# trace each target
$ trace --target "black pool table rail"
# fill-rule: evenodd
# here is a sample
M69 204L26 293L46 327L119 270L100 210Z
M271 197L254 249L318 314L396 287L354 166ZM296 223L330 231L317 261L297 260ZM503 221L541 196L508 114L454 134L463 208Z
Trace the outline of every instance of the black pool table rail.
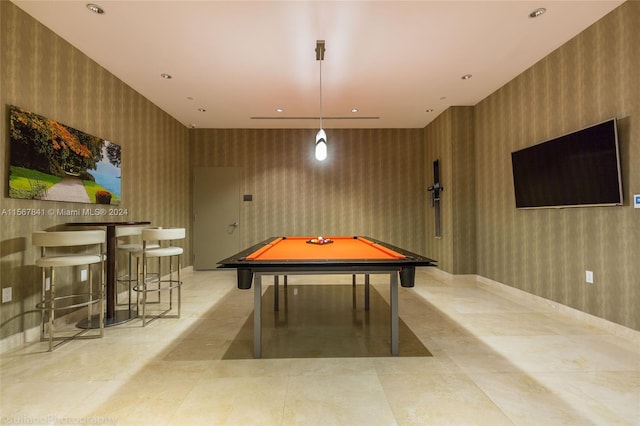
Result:
M272 237L234 255L218 262L219 268L228 269L237 269L238 289L251 289L254 273L270 273L283 275L301 273L340 273L351 274L388 271L396 268L400 274L400 282L402 287L413 287L415 282L415 267L422 266L435 266L437 261L369 237L361 237L401 254L406 257L397 259L368 259L364 258L348 259L306 259L248 260L247 257L256 251L281 237Z

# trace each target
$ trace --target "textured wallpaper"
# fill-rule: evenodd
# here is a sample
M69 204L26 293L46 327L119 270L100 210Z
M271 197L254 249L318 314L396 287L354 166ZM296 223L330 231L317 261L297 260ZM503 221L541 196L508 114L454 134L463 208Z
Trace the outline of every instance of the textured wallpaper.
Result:
M72 210L96 205L60 202L8 199L8 105L16 105L53 119L90 134L113 141L122 146L122 202L118 207L127 211L127 215L72 217L55 214L28 217L0 216L0 275L2 287L13 286L13 302L3 304L0 316L0 339L39 324L40 316L33 308L40 293L39 272L33 264L39 250L31 246L30 236L33 231L57 228L65 222L99 220L150 220L156 226L177 226L190 228L190 216L188 130L121 81L8 1L0 1L0 108L2 115L0 135L2 148L0 155L0 173L4 180L0 208L9 210L19 208L67 209ZM185 260L190 265L190 248L187 239Z
M129 211L126 217L95 217L91 219L151 220L157 226L187 226L185 264L190 264L191 167L243 167L242 193L254 195L252 203L243 203L241 245L248 246L276 234L360 234L374 237L437 259L441 268L452 273L474 273L636 329L640 328L640 211L630 206L631 194L640 193L640 80L640 31L640 2L629 1L475 106L450 108L425 129L328 129L330 157L324 164L312 159L315 130L187 129L70 45L7 1L0 1L0 144L0 170L5 179L8 174L7 105L17 105L123 146L123 194L121 207ZM626 206L553 210L515 210L510 152L614 116L618 117ZM70 219L62 217L0 217L0 275L2 287L14 287L14 302L3 304L0 313L0 339L37 326L40 315L33 310L39 293L39 276L33 264L36 254L29 237L34 230L55 228ZM433 239L433 214L426 189L432 182L432 159L440 159L443 192L443 239ZM5 182L0 207L9 209L30 207L75 208L77 204L9 199ZM584 270L594 270L595 285L584 284Z
M426 194L424 176L423 129L327 129L329 156L324 162L317 162L313 156L316 129L268 130L236 129L224 130L191 130L192 163L193 167L243 167L242 194L252 194L254 201L242 204L241 246L249 246L273 235L364 235L373 237L419 253L424 253L424 221Z
M425 172L427 187L434 184L433 165L434 160L439 160L439 171L440 183L444 189L441 194L440 203L440 218L441 236L436 238L435 227L435 209L431 204L431 193L427 194L426 226L426 255L431 258L437 259L439 268L450 273L455 274L453 254L453 200L452 196L454 192L452 187L453 177L453 144L452 126L454 125L453 108L449 108L437 117L430 125L425 128Z
M429 198L426 216L426 255L439 260L438 265L442 270L454 274L476 274L476 191L475 178L474 107L450 107L425 128L425 145L427 186L433 185L433 162L439 159L440 175L440 184L444 189L441 193L441 238L435 238L435 211Z
M455 124L452 128L452 140L453 144L452 151L452 189L451 194L453 207L453 258L455 274L472 274L477 272L476 255L477 251L476 238L476 183L475 174L477 166L475 152L475 120L473 107L454 107L453 111ZM482 196L481 191L478 196Z
M638 81L640 66L640 2L628 1L611 13L477 105L475 109L477 176L477 247L478 274L640 331L640 211L632 207L632 194L640 194L640 85ZM617 116L625 202L624 207L603 207L521 210L515 210L510 152ZM594 271L595 284L585 284L585 269Z

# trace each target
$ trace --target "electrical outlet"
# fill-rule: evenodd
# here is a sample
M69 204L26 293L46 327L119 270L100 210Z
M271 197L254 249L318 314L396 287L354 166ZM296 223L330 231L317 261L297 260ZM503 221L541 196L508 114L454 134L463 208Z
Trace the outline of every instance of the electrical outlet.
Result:
M80 275L80 280L83 282L87 280L87 271L86 269L82 269Z
M593 271L586 270L585 273L585 279L587 283L592 284L594 283L594 278Z
M9 302L12 300L12 287L7 287L2 289L2 303Z

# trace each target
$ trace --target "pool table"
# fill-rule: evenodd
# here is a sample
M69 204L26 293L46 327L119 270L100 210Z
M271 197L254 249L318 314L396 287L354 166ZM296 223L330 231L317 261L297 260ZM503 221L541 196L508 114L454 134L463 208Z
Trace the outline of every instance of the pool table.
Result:
M237 285L239 289L250 289L253 283L254 291L254 357L261 358L261 347L262 275L342 274L388 274L390 278L390 298L391 354L396 357L399 353L398 342L398 275L401 287L414 287L416 266L434 266L436 261L369 237L347 236L347 237L326 237L321 245L316 237L276 237L268 239L219 262L219 268L232 268L237 270Z

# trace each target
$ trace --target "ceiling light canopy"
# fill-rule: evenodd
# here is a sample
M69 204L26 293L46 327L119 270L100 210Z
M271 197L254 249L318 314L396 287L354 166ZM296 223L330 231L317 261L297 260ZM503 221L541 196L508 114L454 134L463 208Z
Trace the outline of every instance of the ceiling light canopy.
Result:
M98 14L105 14L104 9L103 9L99 6L95 4L89 3L90 4L86 4L87 9L92 12Z
M542 15L546 12L546 8L537 8L529 14L529 17L532 18L536 18Z

